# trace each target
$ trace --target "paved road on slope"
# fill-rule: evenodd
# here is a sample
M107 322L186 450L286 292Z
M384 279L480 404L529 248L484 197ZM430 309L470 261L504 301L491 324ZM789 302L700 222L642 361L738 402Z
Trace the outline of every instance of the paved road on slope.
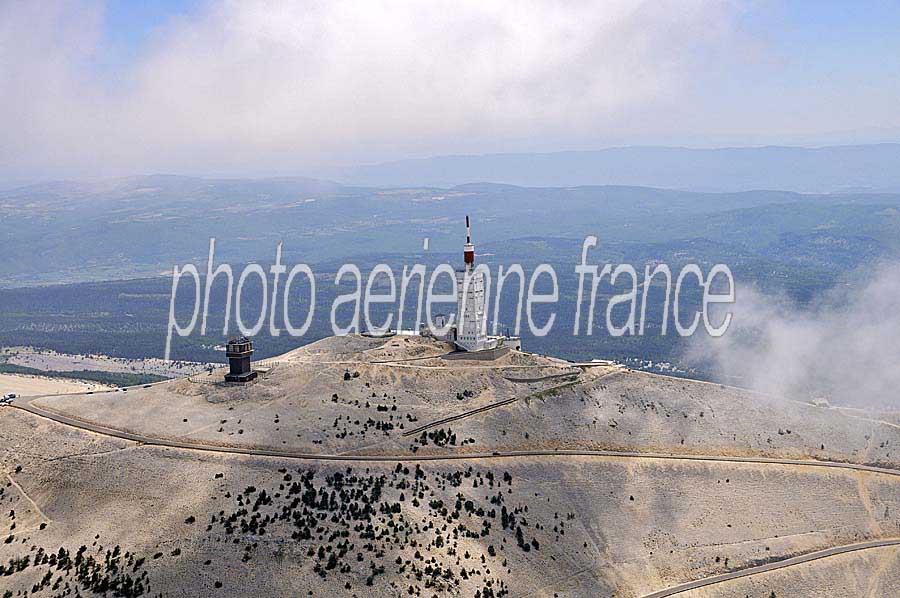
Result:
M520 400L519 396L512 398L489 404L461 413L436 420L402 433L402 437L408 437L416 435L428 429L439 426L484 412L514 403Z
M139 443L145 445L197 451L302 460L380 462L415 461L444 461L482 459L493 459L540 456L544 457L571 456L610 458L653 459L680 461L789 465L809 467L825 467L863 471L877 474L900 477L900 469L882 468L858 464L826 461L786 459L755 457L743 457L598 450L538 450L448 454L444 455L344 455L309 453L295 451L233 446L218 446L180 440L156 438L124 431L81 420L35 406L29 403L10 405L20 410L66 425L99 434Z
M810 553L737 571L718 575L690 582L648 594L642 598L664 598L699 588L720 583L739 578L763 573L842 554L863 550L892 546L900 546L900 539L886 539L836 547Z
M459 420L491 410L518 402L518 401L531 398L534 394L523 397L515 397L492 403L460 413L429 422L420 426L402 433L401 437L408 437L416 435L431 428ZM563 377L573 377L577 380L578 374L568 373L566 374L555 374L532 380L528 380L528 382L536 382ZM565 385L558 387L552 387L539 392L548 392ZM512 382L520 382L520 380L512 380L506 379Z
M550 392L568 386L578 379L580 373L574 372L559 374L555 374L529 379L516 379L504 378L508 381L516 383L525 382L529 383L562 378L572 378L567 382L560 385L542 390L523 397L515 397L492 403L460 413L432 421L402 433L401 437L408 437L416 435L426 430L488 411L515 403L522 400L527 400L541 394ZM622 370L616 370L593 379L593 382L618 374Z

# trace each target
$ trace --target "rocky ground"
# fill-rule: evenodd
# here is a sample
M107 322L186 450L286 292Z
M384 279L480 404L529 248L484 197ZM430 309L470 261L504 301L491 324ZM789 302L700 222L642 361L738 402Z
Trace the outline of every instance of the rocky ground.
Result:
M513 352L494 362L443 359L447 347L423 338L327 338L265 363L267 371L248 386L224 385L220 371L129 390L36 399L35 408L113 431L99 435L15 408L0 408L0 462L7 475L0 494L0 522L6 529L0 549L0 589L54 597L79 594L197 596L641 596L675 585L823 549L879 538L900 538L900 474L900 426L895 415L824 408L720 386L634 372L614 365L580 367L555 359ZM851 553L707 586L678 596L885 596L900 593L900 548L891 546ZM824 466L825 462L876 466L888 472ZM179 448L135 441L140 438L185 445Z

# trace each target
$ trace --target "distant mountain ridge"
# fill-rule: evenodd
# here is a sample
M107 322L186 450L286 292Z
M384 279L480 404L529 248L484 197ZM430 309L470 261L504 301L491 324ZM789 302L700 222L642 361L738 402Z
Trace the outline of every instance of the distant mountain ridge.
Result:
M465 215L473 217L475 237L481 250L530 236L572 238L576 243L589 234L599 236L605 245L613 243L663 244L669 251L701 239L729 245L730 251L704 252L709 260L767 255L774 248L798 262L849 267L872 255L897 255L900 250L900 193L808 194L779 191L704 193L642 187L608 186L541 188L477 182L451 188L403 187L388 189L349 187L325 181L295 178L247 180L153 175L84 183L55 182L0 192L0 237L6 257L0 264L0 288L49 283L133 278L171 271L172 264L206 263L210 238L217 238L216 260L236 263L272 258L279 243L283 243L285 262L338 260L361 255L377 256L418 251L428 237L431 253L458 251ZM544 249L535 249L529 257L545 257ZM577 259L577 246L565 260Z
M738 147L704 149L656 146L633 146L584 151L439 156L351 167L329 173L330 177L345 184L386 187L407 186L450 187L473 182L490 182L532 187L569 187L595 185L641 186L698 191L725 192L769 189L813 193L854 192L900 192L900 143L881 144L832 146L814 148L786 146Z

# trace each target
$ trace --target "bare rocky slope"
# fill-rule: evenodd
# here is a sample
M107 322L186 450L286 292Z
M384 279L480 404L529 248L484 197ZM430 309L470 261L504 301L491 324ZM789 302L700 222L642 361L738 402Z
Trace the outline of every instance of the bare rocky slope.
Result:
M221 371L124 391L34 398L0 409L0 459L8 478L0 488L0 522L6 529L0 549L0 589L10 595L62 595L273 596L644 596L689 582L742 572L751 574L679 592L678 596L884 596L900 594L900 544L871 547L765 571L791 557L878 540L900 540L900 425L896 414L824 408L716 385L638 373L612 364L579 364L514 351L494 361L443 358L447 347L424 338L329 338L260 364L267 371L246 387L220 384Z

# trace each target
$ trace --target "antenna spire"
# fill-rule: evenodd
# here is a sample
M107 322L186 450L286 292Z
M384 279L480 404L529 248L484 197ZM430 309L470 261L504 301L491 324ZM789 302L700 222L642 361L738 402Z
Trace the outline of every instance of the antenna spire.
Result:
M464 260L467 267L474 265L474 260L475 256L474 247L471 242L470 227L470 222L468 214L466 217L466 242L464 248Z

